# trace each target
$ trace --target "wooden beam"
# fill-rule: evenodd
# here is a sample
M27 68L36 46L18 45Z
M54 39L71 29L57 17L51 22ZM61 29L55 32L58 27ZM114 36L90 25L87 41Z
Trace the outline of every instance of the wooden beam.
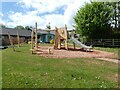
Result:
M32 29L31 38L31 49L33 49L33 41L34 35L34 31Z
M38 41L37 30L37 21L35 24L36 29L35 33L36 31L36 36L35 43L36 41L35 47L37 50L38 46Z
M17 37L18 45L18 49L20 46L20 39L18 31L17 32Z
M56 31L55 29L55 34L54 45L54 49L58 49L58 29L59 28L55 27Z
M68 49L68 36L67 29L67 25L65 23L65 38L66 36L65 45L65 49L69 50Z
M8 35L10 43L13 49L14 52L15 50L13 43L13 40L11 39L10 32L8 32Z
M75 43L73 42L74 50L75 48Z

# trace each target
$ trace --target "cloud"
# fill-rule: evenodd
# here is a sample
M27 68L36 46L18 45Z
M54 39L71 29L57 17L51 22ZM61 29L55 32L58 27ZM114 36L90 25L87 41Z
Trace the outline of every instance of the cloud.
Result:
M3 14L4 13L0 12L0 24L1 24L5 25L5 21L2 20Z
M0 17L3 17L3 13L1 11L0 13Z
M19 2L19 0L1 0L1 2Z
M24 14L20 12L15 12L17 13L14 13L9 16L10 20L12 20L12 22L8 22L7 25L8 26L12 26L10 27L15 26L21 25L24 26L28 26L26 25L30 26L34 26L32 25L36 22L40 23L41 22L39 21L44 22L44 21L41 17L37 16L38 15L34 12L28 12L25 14Z
M38 13L52 12L56 10L58 8L62 6L68 5L71 1L74 1L72 0L63 0L65 1L61 0L22 0L18 3L23 5L22 6L22 7L29 8L33 8L37 10L38 11L40 12Z
M0 24L5 25L5 21L3 21L0 17Z
M15 26L21 25L24 26L30 25L28 26L34 26L35 22L39 23L38 24L38 27L41 28L46 28L46 26L50 21L52 28L55 28L55 26L63 26L64 25L64 21L63 17L64 19L64 15L56 14L52 14L41 16L39 16L35 13L37 12L32 11L34 12L28 12L25 14L17 12L12 14L9 16L10 20L12 20L12 22L9 22L5 24L8 26L12 26L10 27Z
M72 28L72 25L74 22L73 18L78 9L83 5L84 5L84 2L87 1L85 2L90 2L90 0L85 0L79 1L81 0L22 0L17 4L19 5L25 10L27 11L25 13L21 12L16 12L9 14L9 16L10 22L7 22L6 25L12 27L18 25L28 26L26 25L34 26L34 23L37 22L38 22L38 26L41 28L46 28L46 25L50 22L53 29L55 26L59 27L63 27L66 23L68 27L68 28ZM63 9L64 12L59 11L60 8ZM30 8L34 9L31 11L29 11ZM56 12L61 12L59 13L54 13Z
M55 28L57 26L61 27L65 24L64 21L64 15L56 14L49 14L51 15L46 15L44 16L45 24L48 24L50 21L51 25L51 28Z

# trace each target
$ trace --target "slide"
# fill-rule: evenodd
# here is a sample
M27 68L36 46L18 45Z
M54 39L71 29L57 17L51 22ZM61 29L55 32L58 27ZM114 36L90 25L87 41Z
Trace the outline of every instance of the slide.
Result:
M79 41L73 37L71 37L71 40L76 44L85 49L89 49L89 50L93 48L91 46L87 46L84 44L83 44Z

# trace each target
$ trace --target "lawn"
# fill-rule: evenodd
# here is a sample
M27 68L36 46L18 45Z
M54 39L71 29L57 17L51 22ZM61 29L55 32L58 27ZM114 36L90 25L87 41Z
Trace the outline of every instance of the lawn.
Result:
M7 48L9 49L2 50L2 73L3 83L2 81L3 88L114 88L118 87L118 78L117 80L118 72L118 65L114 63L110 62L102 61L92 58L85 58L65 59L60 59L46 58L35 55L32 55L29 49L30 49L30 45L25 45L19 48L16 47L16 52L14 52L13 53L12 48Z
M120 50L120 48L116 47L111 48L109 47L94 47L94 49L105 51L109 52L118 53L118 50Z
M0 90L2 87L2 52L0 50Z

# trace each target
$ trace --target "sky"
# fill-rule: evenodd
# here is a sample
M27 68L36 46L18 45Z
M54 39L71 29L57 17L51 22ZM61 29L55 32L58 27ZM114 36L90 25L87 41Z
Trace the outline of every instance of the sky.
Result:
M74 22L73 18L79 8L83 6L85 2L90 2L90 0L2 0L0 4L1 7L0 12L0 24L3 24L7 26L7 27L11 27L11 28L19 25L26 26L32 26L34 27L36 21L38 24L38 28L46 28L46 24L47 26L50 21L51 28L54 29L56 25L56 27L64 27L65 23L66 24L68 28L72 29L73 27L71 26L75 23Z

